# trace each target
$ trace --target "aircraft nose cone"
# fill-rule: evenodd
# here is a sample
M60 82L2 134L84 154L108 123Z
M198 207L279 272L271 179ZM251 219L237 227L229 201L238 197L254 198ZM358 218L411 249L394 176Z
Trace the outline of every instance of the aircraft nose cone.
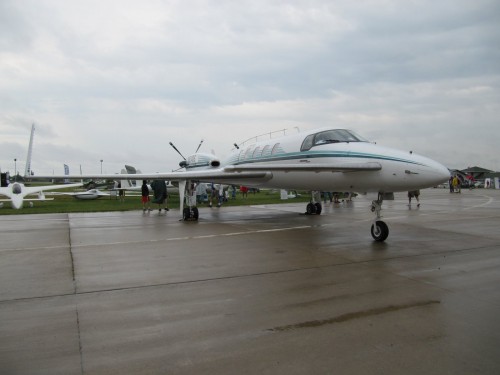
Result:
M447 168L441 164L435 161L433 161L432 166L432 171L434 176L435 182L436 185L440 183L447 182L450 176L450 172L448 168Z
M418 188L430 187L434 187L444 182L448 181L450 174L449 170L444 166L438 162L429 158L421 156L416 156L414 153L414 161L420 164L420 168L416 168L418 171L415 181L422 185Z
M440 175L443 180L446 181L448 180L450 176L450 172L449 169L444 166L440 164L441 169L440 171Z

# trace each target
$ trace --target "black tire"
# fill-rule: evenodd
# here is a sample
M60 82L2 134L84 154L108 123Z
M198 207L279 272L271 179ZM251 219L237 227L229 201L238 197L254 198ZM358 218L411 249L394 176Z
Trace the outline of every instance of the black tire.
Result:
M316 213L316 206L312 203L308 203L306 209L306 214L311 215Z
M190 219L191 215L191 213L189 207L185 207L183 210L183 220L186 221Z
M315 213L318 215L320 215L322 211L322 208L321 203L315 203Z
M197 207L193 207L192 210L192 217L194 220L198 220L199 215L199 211Z
M380 242L381 242L385 241L389 234L389 230L387 225L385 222L381 221L376 221L375 224L372 224L371 229L371 234L375 241Z

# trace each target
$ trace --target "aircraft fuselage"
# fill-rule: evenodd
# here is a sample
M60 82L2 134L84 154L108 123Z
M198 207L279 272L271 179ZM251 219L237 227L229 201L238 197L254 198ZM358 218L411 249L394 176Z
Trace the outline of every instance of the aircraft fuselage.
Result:
M210 169L211 164L219 165L227 172L234 171L234 180L228 183L237 183L248 186L286 189L293 190L348 191L365 192L392 192L413 190L435 186L449 177L448 169L435 161L417 154L379 146L361 139L354 134L352 139L339 141L327 140L323 142L315 141L315 137L320 137L322 133L330 134L331 130L325 129L304 135L304 133L254 143L233 151L228 157L219 162L213 155L204 154L188 163L187 171ZM251 180L245 179L238 181L238 173L242 171L267 171L271 174L267 178Z

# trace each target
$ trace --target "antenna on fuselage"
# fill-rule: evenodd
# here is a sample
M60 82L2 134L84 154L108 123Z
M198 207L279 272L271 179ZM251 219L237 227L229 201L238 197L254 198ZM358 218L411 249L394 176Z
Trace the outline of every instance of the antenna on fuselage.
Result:
M174 145L172 142L169 142L170 146L185 160L187 159L182 155L182 154Z
M234 143L235 148L238 149L239 149L239 145L238 147L237 143Z

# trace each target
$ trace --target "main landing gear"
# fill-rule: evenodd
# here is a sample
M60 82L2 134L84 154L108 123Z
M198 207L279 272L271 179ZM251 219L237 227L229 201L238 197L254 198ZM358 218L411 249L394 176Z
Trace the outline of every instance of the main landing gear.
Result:
M306 214L309 215L320 215L322 210L322 207L320 203L318 202L315 203L311 202L307 204L306 209Z
M393 199L393 193L379 193L377 199L377 200L372 201L371 207L371 211L376 214L376 218L375 218L371 227L371 234L375 241L382 242L386 240L389 234L389 229L386 223L381 220L381 213L382 205L384 198L391 200ZM317 193L312 191L311 201L307 205L305 215L320 215L322 211L321 200L317 198Z
M186 221L197 221L199 216L199 212L197 207L193 206L194 207L184 207L183 210L183 220Z
M312 193L311 191L311 199L310 203L307 204L305 214L308 215L320 215L322 211L322 207L320 201L321 197L319 195L319 200L318 202L317 195L318 197L318 192L313 191Z
M191 181L188 181L179 183L179 191L185 193L181 195L180 199L185 200L185 205L181 205L182 211L182 219L185 221L197 221L199 217L199 212L196 206L196 195L195 184Z
M371 210L373 212L377 215L371 227L371 234L375 241L379 242L383 242L387 238L389 234L389 230L387 225L384 221L380 220L381 217L380 213L382 208L381 208L383 200L383 195L379 193L377 200L372 201Z

